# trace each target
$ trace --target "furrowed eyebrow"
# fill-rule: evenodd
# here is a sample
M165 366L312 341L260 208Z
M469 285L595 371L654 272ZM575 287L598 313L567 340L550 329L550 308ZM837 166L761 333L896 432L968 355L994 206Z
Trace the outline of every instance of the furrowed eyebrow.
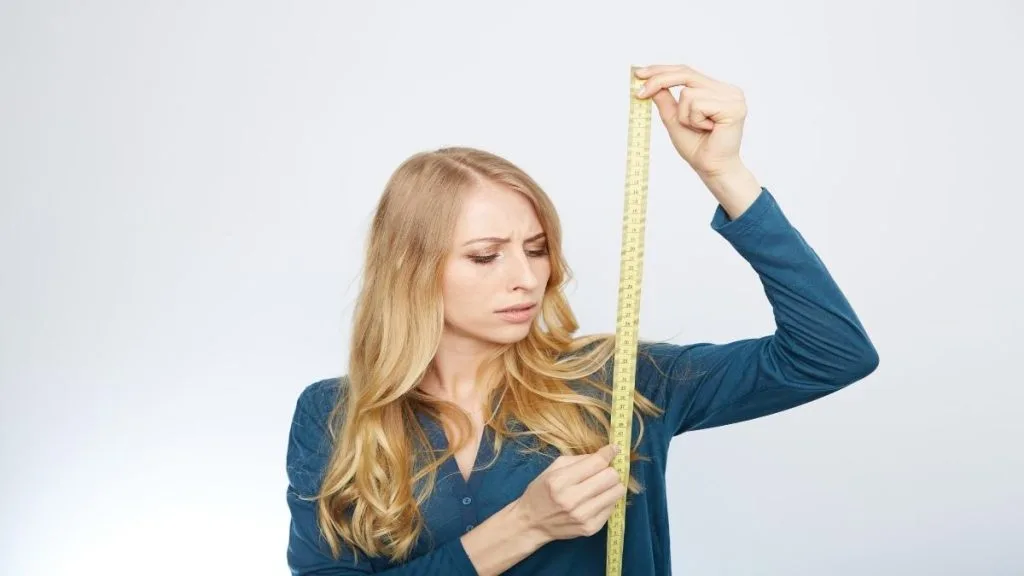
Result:
M465 243L464 246L485 241L497 244L501 244L509 242L510 238L488 237L484 237L471 240ZM531 242L545 237L546 233L542 232L524 240L527 242Z

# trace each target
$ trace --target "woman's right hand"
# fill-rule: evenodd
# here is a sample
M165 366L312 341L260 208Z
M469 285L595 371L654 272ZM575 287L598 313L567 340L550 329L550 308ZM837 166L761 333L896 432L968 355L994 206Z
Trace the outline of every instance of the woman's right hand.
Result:
M600 531L610 516L616 502L626 494L626 486L620 482L618 473L610 464L617 451L617 446L609 444L592 454L559 457L535 479L531 482L517 502L517 506L530 530L538 532L547 540L567 539L582 536L590 536Z

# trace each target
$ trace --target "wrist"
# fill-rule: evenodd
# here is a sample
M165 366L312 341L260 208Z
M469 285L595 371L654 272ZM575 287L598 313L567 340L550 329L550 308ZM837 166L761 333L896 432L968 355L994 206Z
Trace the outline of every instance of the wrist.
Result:
M755 201L760 194L762 187L754 175L740 160L736 160L711 172L697 173L712 194L721 205L731 219L735 220Z
M540 548L547 540L540 529L533 523L517 499L461 537L462 545L474 568L482 576L488 576L501 574Z
M707 181L721 179L745 172L747 169L741 157L736 156L726 161L717 163L714 166L696 170L696 172L701 179Z
M509 503L505 509L511 520L512 524L524 543L532 552L538 549L552 540L534 521L530 516L527 509L523 506L519 498Z

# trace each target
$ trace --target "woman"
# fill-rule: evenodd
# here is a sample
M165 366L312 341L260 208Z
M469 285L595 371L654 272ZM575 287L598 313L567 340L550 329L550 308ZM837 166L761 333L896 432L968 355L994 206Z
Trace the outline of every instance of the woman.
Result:
M758 273L778 324L772 335L721 344L640 343L637 371L630 482L624 487L610 464L614 449L606 445L614 335L573 336L578 327L561 289L568 277L556 209L536 183L509 162L477 149L453 148L414 155L399 167L388 182L371 226L362 287L355 311L348 375L310 384L297 400L287 455L291 527L287 558L293 575L347 575L604 574L606 523L615 501L628 493L624 558L625 574L670 574L665 472L669 441L683 432L748 420L807 403L865 377L877 367L877 353L851 307L820 260L741 161L739 153L746 108L742 91L685 66L651 66L636 73L646 84L639 97L652 98L674 146L719 202L710 224ZM678 102L668 89L682 86Z

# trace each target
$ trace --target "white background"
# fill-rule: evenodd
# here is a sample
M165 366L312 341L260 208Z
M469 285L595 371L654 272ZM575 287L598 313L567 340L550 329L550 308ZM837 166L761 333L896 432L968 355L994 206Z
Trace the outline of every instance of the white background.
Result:
M342 373L363 240L371 209L393 168L414 151L457 143L502 153L534 175L560 208L576 280L568 290L585 332L614 330L629 65L683 62L746 90L749 108L743 158L830 268L868 329L882 357L877 372L843 392L784 414L678 438L670 457L672 550L675 573L704 575L1004 575L1024 573L1024 406L1021 226L1021 9L1010 2L755 2L513 2L21 2L0 3L0 365L2 437L0 572L6 575L284 574L288 520L284 456L293 404L304 385ZM708 226L715 204L655 123L641 325L644 338L724 342L773 330L770 308L750 267Z

